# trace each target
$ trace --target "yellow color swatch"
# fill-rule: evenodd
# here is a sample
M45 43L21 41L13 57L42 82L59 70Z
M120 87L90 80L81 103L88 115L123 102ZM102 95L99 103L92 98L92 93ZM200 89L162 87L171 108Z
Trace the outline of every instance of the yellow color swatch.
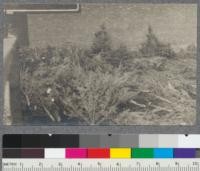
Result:
M110 148L110 158L131 158L131 148Z

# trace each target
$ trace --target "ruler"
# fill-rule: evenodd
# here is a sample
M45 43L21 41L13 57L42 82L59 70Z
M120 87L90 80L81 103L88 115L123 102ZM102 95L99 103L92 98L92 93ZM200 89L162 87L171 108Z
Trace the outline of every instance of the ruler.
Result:
M67 159L69 160L63 159L2 159L2 170L5 171L200 171L200 159L108 159L110 160L104 159Z

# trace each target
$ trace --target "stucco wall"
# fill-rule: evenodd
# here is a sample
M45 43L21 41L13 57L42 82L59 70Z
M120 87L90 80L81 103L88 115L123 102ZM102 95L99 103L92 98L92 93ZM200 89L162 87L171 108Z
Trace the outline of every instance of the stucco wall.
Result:
M3 120L7 125L11 125L12 124L11 107L11 97L10 99L11 92L11 76L13 61L14 54L16 43L16 37L12 35L8 35L8 37L7 38L3 40L4 44L3 58L4 66L4 113L3 117L4 116Z
M61 45L65 43L70 42L86 47L90 45L95 32L98 31L99 27L103 22L106 25L107 29L110 34L113 41L113 47L122 43L126 44L129 48L134 49L138 47L141 42L145 39L145 35L147 31L148 25L152 26L154 31L162 41L171 43L174 47L179 46L183 47L189 44L196 44L197 12L197 6L193 4L131 4L122 4L118 5L114 4L107 5L91 4L81 5L81 11L77 13L66 12L64 13L28 14L28 29L30 46L39 46L39 47L48 45Z

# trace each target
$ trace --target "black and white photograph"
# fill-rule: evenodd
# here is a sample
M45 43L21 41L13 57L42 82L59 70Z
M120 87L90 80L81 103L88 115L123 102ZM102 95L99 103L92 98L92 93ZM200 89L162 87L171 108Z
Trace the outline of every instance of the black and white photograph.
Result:
M3 121L4 125L33 125L46 126L56 125L61 126L98 125L103 126L150 125L181 125L190 126L196 124L196 91L197 81L196 77L197 61L197 4L186 4L172 3L168 4L150 3L83 3L76 4L5 4L4 11L3 69L4 73L4 106Z

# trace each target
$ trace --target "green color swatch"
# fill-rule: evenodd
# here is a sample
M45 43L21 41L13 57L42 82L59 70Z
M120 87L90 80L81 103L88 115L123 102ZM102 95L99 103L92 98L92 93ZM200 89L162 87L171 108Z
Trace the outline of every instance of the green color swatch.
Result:
M154 149L152 148L132 148L131 153L131 158L154 158Z

